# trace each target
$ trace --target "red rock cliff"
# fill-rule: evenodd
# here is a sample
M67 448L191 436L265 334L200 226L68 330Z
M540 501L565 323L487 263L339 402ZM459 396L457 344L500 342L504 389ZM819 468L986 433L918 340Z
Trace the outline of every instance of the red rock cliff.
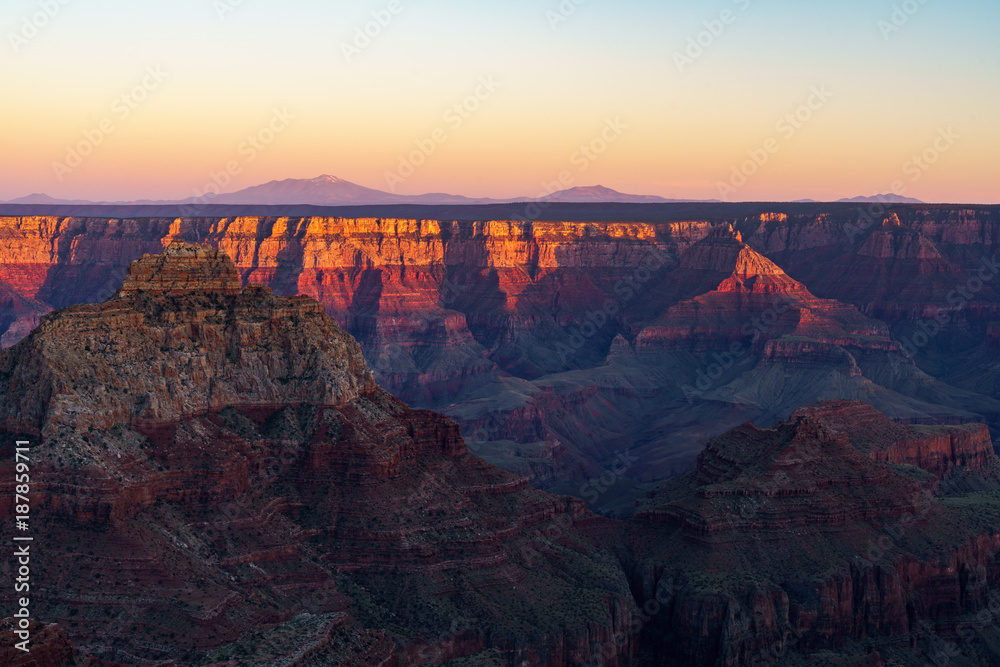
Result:
M560 667L585 663L601 643L615 646L606 664L617 665L635 649L625 627L635 606L613 553L583 538L581 530L598 520L576 500L550 496L468 454L455 423L435 413L411 409L375 385L357 344L308 297L277 297L264 287L240 287L234 263L211 247L174 242L163 255L145 257L131 265L123 286L110 301L55 311L30 336L0 354L2 431L32 440L33 528L51 549L38 565L33 609L40 618L59 622L80 650L104 659L126 662L173 660L182 664L251 651L262 661L292 658L289 647L275 654L263 635L302 637L302 644L327 657L370 655L375 664L431 651L447 660L495 647L508 663ZM13 486L0 482L0 512L12 512ZM13 453L4 450L0 476L13 480ZM241 644L251 631L262 634L260 641ZM302 626L303 613L319 619ZM454 623L472 617L459 632Z
M745 425L711 441L699 458L697 471L661 487L641 506L630 529L636 556L632 577L639 603L662 610L650 623L652 640L685 664L738 666L780 660L821 650L840 651L851 642L872 641L873 646L909 646L905 659L931 659L933 641L953 646L952 656L997 655L979 634L997 620L1000 535L991 506L1000 483L996 456L985 446L979 426L949 431L959 441L967 432L980 442L956 460L927 453L949 441L945 433L915 441L915 428L892 423L865 405L832 401L804 410L774 430ZM935 477L885 463L930 464L938 472L947 464L980 473L979 492L934 496Z
M854 446L865 452L874 459L880 461L913 465L940 477L953 467L960 467L995 475L997 459L988 427L984 424L972 424L957 426L911 426L892 422L880 412L865 403L846 401L830 401L795 411L794 416L810 417L847 436Z

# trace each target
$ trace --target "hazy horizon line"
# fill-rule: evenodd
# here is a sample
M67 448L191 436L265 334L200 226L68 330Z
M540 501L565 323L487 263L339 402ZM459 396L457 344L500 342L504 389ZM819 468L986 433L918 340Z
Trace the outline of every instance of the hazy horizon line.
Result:
M329 178L386 195L401 198L415 198L439 195L475 200L488 200L484 204L529 203L563 192L604 188L624 196L653 197L685 203L874 203L946 205L976 205L985 206L1000 205L1000 200L929 200L908 194L897 195L888 190L873 190L873 194L847 194L836 199L801 196L794 198L764 198L731 200L715 198L695 198L649 192L628 191L628 186L610 186L600 183L581 185L568 185L560 189L550 189L534 195L523 194L514 196L474 195L461 192L461 186L412 194L399 193L366 185L330 174L309 178L277 178L236 189L220 189L216 194L196 187L190 196L178 198L158 197L121 198L117 199L55 196L43 188L26 194L0 199L2 204L45 205L49 202L34 203L16 201L33 197L46 197L54 200L51 205L165 205L190 202L201 199L201 204L212 205L212 199L238 194L254 188L287 182L314 182ZM387 205L383 202L369 203L319 203L305 201L293 203L271 204L240 204L245 205L274 206L290 205L305 206L371 206ZM917 202L878 202L873 200L879 197L900 197L918 200ZM573 204L602 203L598 201L569 201ZM867 202L848 201L867 197ZM453 205L478 205L473 201L467 204L457 203ZM670 202L633 202L640 203L661 204ZM612 201L607 203L629 203ZM218 205L234 205L222 203Z

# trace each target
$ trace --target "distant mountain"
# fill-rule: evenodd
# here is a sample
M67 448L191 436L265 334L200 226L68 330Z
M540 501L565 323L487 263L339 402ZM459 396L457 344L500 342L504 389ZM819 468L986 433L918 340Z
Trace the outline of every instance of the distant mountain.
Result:
M210 197L206 200L187 199L183 200L150 200L103 202L55 199L44 194L36 194L3 203L21 204L76 205L100 204L105 205L177 205L184 204L253 205L315 205L319 206L419 204L424 205L478 205L523 202L574 203L664 203L697 201L667 199L657 196L624 194L603 186L577 187L555 192L540 198L520 197L506 199L474 198L444 193L434 193L419 195L400 195L362 186L331 175L325 175L312 179L289 179L273 181L234 192Z
M555 192L540 199L541 201L567 203L674 203L688 200L667 199L659 196L625 194L603 186L598 185L589 187L575 187L565 190Z
M877 203L900 204L923 204L926 202L913 198L892 194L886 193L867 197L862 196L851 198L846 198L838 200L839 203Z
M334 176L325 175L312 179L288 179L271 182L211 198L211 204L222 204L284 205L289 204L335 205L384 204L409 203L409 198L361 186Z
M78 200L66 200L53 198L43 193L35 193L30 195L9 201L3 203L16 204L47 205L62 205L89 204L93 202Z

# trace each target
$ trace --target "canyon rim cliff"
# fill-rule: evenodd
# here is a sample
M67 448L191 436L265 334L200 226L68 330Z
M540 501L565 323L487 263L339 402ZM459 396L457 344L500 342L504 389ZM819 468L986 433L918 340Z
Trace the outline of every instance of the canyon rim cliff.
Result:
M998 208L868 204L593 206L554 204L537 212L518 206L391 209L385 212L435 215L352 216L182 218L26 216L0 218L2 258L0 265L0 341L8 346L26 335L48 309L105 299L116 291L130 262L177 239L211 244L232 256L243 283L266 283L277 295L308 295L358 341L378 383L413 406L441 411L459 422L467 439L482 456L532 478L534 485L591 479L630 452L627 478L646 484L689 470L706 439L749 420L764 427L817 400L842 398L868 402L898 421L935 423L982 422L995 429L1000 410L992 328L1000 307L995 240L1000 229Z

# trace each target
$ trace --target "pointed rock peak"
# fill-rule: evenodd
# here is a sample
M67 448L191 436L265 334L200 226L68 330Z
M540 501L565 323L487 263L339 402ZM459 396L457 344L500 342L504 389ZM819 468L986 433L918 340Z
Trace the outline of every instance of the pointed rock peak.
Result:
M131 264L122 286L118 293L118 298L129 298L141 293L160 295L179 294L186 292L207 292L229 294L238 294L243 288L236 266L226 253L209 245L193 244L174 239L161 255L145 255Z
M744 243L740 232L728 224L716 228L704 239L695 244L686 254L681 263L685 268L707 270L728 275L739 282L758 276L785 276L784 271L771 261ZM730 286L724 283L721 287L724 291L729 291Z
M634 353L635 349L634 345L627 340L622 334L617 334L613 340L610 348L608 356L623 355L630 355Z
M770 260L757 252L748 246L744 246L740 251L736 258L733 274L741 278L747 278L762 275L785 275L784 271Z
M808 295L805 286L791 278L776 264L747 245L742 244L732 263L730 275L718 285L715 291L725 293L744 293L773 294L778 293Z

